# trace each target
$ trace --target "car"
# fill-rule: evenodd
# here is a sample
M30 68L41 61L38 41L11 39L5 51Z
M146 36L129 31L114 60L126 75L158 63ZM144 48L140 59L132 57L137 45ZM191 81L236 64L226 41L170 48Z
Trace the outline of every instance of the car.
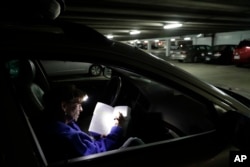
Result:
M170 59L174 60L178 60L180 62L193 62L191 63L200 62L204 62L205 60L205 53L210 50L210 46L208 45L188 45L190 46L183 47L178 50L175 50L174 53L171 54Z
M45 69L47 74L50 76L54 76L71 75L77 75L81 74L82 75L86 74L92 76L99 76L102 74L102 70L103 70L101 65L89 63L82 63L66 61L41 61L42 64Z
M215 166L226 167L233 162L235 155L241 155L250 149L250 100L227 89L220 88L205 82L168 62L144 51L121 42L110 40L92 28L79 24L74 24L60 20L53 22L45 22L40 26L23 25L19 27L15 24L1 27L1 43L0 47L1 57L1 70L2 116L1 127L3 132L1 146L1 163L5 166L92 166L135 166L136 162L146 166ZM44 109L42 95L52 88L73 84L87 93L89 97L88 101L83 104L84 111L79 118L78 123L82 130L87 131L96 103L101 102L114 106L121 105L131 106L131 117L125 138L132 136L141 138L145 144L133 146L123 149L118 149L86 156L60 159L48 158L48 152L56 150L52 146L47 151L46 144L42 142L36 123L42 121L40 116ZM103 75L97 78L84 75L72 78L64 76L59 78L49 76L47 72L56 70L40 63L44 61L67 61L79 63L101 64L103 68Z
M219 45L215 45L211 47L211 50L206 53L205 59L205 63L209 63L226 64L232 64L233 58L233 54L234 50L236 47L236 45L226 44L223 44Z
M245 39L245 40L240 41L234 52L234 54L233 61L236 66L249 65L250 63L250 41L249 39Z

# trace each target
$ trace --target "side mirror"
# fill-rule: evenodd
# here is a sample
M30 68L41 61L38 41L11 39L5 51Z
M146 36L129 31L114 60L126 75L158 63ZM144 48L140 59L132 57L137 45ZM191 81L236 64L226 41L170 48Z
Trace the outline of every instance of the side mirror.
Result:
M103 72L104 77L109 78L111 78L112 74L112 69L107 67L104 67Z

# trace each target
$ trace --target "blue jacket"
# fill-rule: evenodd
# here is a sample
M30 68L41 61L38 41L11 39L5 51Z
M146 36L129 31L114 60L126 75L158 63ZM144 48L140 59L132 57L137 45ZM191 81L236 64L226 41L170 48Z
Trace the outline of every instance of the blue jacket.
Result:
M86 133L81 130L78 125L74 122L72 122L68 124L58 121L58 122L54 123L54 125L48 129L50 133L56 135L58 139L62 138L60 139L67 141L73 147L72 150L75 150L78 154L83 156L86 155L103 152L117 148L120 146L119 139L121 138L122 134L122 128L117 126L114 126L111 130L110 134L109 134L104 138L100 138L95 140Z

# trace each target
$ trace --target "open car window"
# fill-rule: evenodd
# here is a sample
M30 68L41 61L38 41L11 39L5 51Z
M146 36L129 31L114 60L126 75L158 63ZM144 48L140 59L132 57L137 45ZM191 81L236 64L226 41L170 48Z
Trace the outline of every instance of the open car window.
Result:
M111 66L107 66L101 65L112 71L111 77L99 76L99 79L94 80L90 77L83 80L81 75L77 75L77 78L73 73L66 76L74 75L74 78L65 80L61 79L48 77L49 82L51 87L58 87L62 85L74 84L87 93L90 100L83 105L84 111L77 122L81 128L83 130L88 133L89 124L93 114L93 111L97 102L102 102L113 106L125 105L131 107L131 119L128 126L128 132L124 138L135 137L141 138L145 145L175 139L186 140L181 138L215 130L217 116L216 109L210 101L201 97L194 93L186 90L178 90L178 86L168 85L168 83L163 81L157 81L140 73L123 68ZM44 72L54 72L52 68L45 65L40 69L44 69ZM16 66L12 65L10 67L10 73L16 76ZM120 77L120 83L111 83L113 77ZM60 65L61 62L52 61L54 66ZM28 113L29 116L33 118L32 113ZM42 143L43 147L47 143ZM83 64L79 62L78 64Z

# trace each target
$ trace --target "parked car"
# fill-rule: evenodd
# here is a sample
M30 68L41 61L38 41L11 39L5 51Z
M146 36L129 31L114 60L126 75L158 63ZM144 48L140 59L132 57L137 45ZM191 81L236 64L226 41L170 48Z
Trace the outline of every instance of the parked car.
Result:
M66 61L41 61L41 62L44 67L46 71L49 76L53 76L72 75L82 75L87 74L91 76L100 76L102 73L102 66L97 64L76 62Z
M180 62L193 62L191 63L200 62L204 62L205 60L205 56L206 52L207 52L212 48L208 45L191 45L189 46L188 46L181 48L180 49L173 52L170 57L173 60L178 60Z
M118 41L109 40L98 32L88 27L64 22L58 20L52 24L48 23L41 26L21 25L23 26L9 25L1 28L0 49L1 55L1 88L2 99L1 130L2 134L0 165L5 166L30 166L34 167L49 166L79 166L83 167L106 166L112 167L123 166L135 166L135 161L144 166L191 166L214 166L227 167L234 159L233 155L250 149L250 100L229 90L220 88L204 82L185 71L157 57ZM137 146L133 146L123 149L118 149L86 156L58 160L48 159L48 152L55 151L55 147L46 148L46 144L40 140L39 131L35 125L38 121L43 121L39 115L44 113L42 95L52 87L57 87L67 84L74 84L88 94L89 99L83 106L83 111L77 123L84 130L88 129L89 123L96 103L100 101L108 104L119 105L127 105L131 107L131 118L125 138L132 136L140 137L145 144ZM47 77L48 68L41 61L55 61L70 61L78 63L98 63L104 67L104 75L97 78L80 76L72 79ZM50 68L51 72L56 69ZM194 46L190 49L198 47Z
M238 66L247 65L245 64L250 64L250 39L246 39L241 41L240 42L236 48L234 52L233 62Z
M228 44L224 45L223 44L221 45L215 45L211 47L211 50L206 53L205 61L206 63L210 63L227 64L232 64L233 58L233 54L234 50L236 47L236 45L232 45Z

